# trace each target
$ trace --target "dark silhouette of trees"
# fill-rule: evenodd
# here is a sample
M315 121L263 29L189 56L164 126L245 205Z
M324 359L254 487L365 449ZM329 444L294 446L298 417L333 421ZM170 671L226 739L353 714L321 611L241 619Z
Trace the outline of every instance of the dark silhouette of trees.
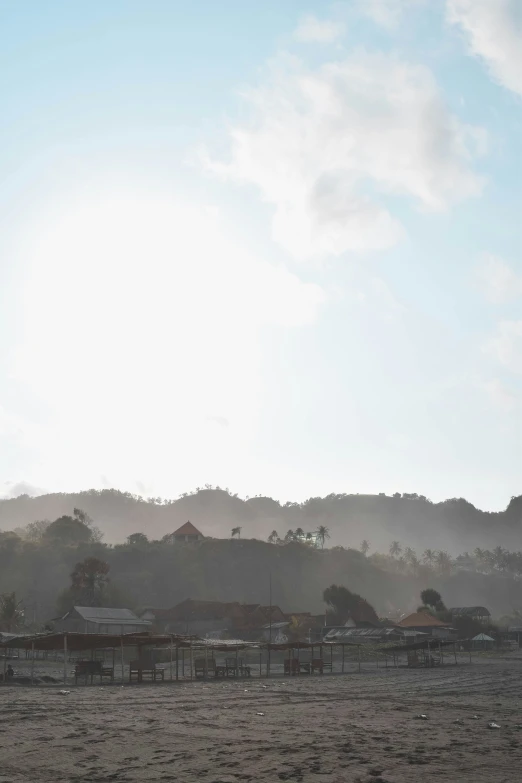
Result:
M420 597L421 597L422 605L419 609L419 611L426 610L433 614L446 611L446 607L439 592L431 588L427 588L421 592Z
M73 606L102 606L106 601L110 567L108 563L96 557L91 556L76 564L70 575L71 583L70 587L60 595L59 606L63 611L67 611Z
M379 620L377 614L374 609L368 601L356 593L352 592L344 587L333 584L323 591L323 600L331 609L336 617L338 622L346 621L350 617L357 622L368 622L378 624Z
M133 534L129 535L126 542L130 545L146 545L148 542L148 537L143 533L138 532Z
M88 543L92 541L92 531L85 523L76 518L68 516L63 516L49 524L42 536L47 542L71 546L76 546L82 543Z
M17 600L16 593L13 592L0 595L0 630L10 633L17 631L22 625L24 617L24 613L22 607L22 602Z

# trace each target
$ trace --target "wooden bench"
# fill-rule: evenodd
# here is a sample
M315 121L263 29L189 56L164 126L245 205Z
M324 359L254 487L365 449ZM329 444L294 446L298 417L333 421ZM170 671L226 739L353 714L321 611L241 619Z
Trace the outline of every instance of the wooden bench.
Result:
M129 669L129 682L132 682L133 676L135 674L138 682L142 682L144 675L150 677L153 682L159 679L164 680L165 671L164 667L158 667L154 664L147 662L145 663L139 660L134 660L130 662Z
M205 678L209 676L209 675L216 676L216 664L214 658L196 658L194 661L194 674L196 678Z
M114 669L111 667L104 667L102 661L92 660L94 661L78 661L75 666L75 684L77 684L80 677L84 677L86 683L89 676L92 684L94 676L99 676L102 683L104 677L108 677L113 683L114 679Z
M225 658L225 672L226 676L244 676L251 677L251 667L245 665L242 658L236 660L236 658Z

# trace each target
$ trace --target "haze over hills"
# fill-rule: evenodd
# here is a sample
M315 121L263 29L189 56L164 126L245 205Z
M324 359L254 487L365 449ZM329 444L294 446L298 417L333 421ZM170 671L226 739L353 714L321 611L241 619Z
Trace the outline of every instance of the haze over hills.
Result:
M372 549L386 550L392 540L402 541L414 548L423 549L427 546L456 554L479 547L493 548L499 545L511 549L522 549L522 496L513 497L503 512L484 512L463 499L450 499L440 503L433 503L427 498L413 494L377 495L358 495L332 494L324 498L311 498L303 503L287 503L283 505L271 498L258 496L244 500L220 488L207 488L183 495L176 500L148 499L115 490L91 490L74 494L56 493L31 497L27 495L0 500L0 530L14 530L37 520L51 520L70 513L74 507L83 508L101 530L107 543L122 542L131 533L144 532L150 539L159 538L171 532L189 519L208 537L229 538L232 527L242 527L242 537L266 539L274 529L282 538L289 529L301 528L305 531L313 531L322 524L330 529L330 546L358 547L363 538L369 541Z

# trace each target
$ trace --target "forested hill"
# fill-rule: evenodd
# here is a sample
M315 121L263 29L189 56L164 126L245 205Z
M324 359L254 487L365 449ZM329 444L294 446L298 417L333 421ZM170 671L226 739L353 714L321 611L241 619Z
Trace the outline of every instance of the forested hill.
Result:
M176 500L147 499L114 490L92 490L75 494L50 494L34 497L23 495L16 498L0 500L0 530L16 530L36 520L52 520L71 513L74 506L83 509L103 532L105 541L111 543L122 541L131 533L144 532L150 538L160 538L190 519L207 537L229 537L233 527L241 527L241 537L266 539L274 529L282 539L289 530L300 528L307 533L325 525L330 531L329 547L338 545L358 547L362 539L369 540L372 549L385 549L393 539L421 550L427 547L446 550L454 554L479 547L492 548L498 545L511 549L522 549L522 496L512 498L504 512L482 512L464 499L451 499L437 504L416 494L374 495L330 495L324 498L311 498L303 503L280 503L270 498L261 496L243 500L227 491L216 488L207 488L182 496Z

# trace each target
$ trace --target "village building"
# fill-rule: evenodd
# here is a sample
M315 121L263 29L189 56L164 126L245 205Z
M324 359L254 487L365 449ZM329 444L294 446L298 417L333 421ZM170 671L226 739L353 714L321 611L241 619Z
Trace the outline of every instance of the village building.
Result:
M491 617L489 610L485 607L481 606L471 606L469 607L454 607L449 610L452 616L453 621L457 618L464 617L483 623L489 622Z
M410 638L410 632L393 626L387 627L350 627L332 628L328 630L324 637L325 641L349 642L351 641L356 644L363 643L373 643L398 642L405 641L408 634L408 642L415 641L419 635L419 639L426 634L416 632L412 633L415 638Z
M422 632L437 638L447 638L452 635L453 629L449 623L445 623L426 612L420 611L412 614L404 618L398 622L398 626L403 629Z
M286 621L285 615L278 606L269 607L257 604L242 604L236 602L203 601L191 599L187 599L169 610L156 610L156 625L165 632L196 635L205 638L225 639L232 637L247 640L256 640L262 638L262 628L272 620L273 623Z
M204 539L203 534L189 521L188 521L171 534L172 539L174 543L191 543L201 541Z
M491 637L485 633L481 633L472 638L471 643L472 649L477 650L490 650L494 649L495 645L495 640Z
M66 632L89 633L121 635L131 633L139 633L151 630L151 622L139 618L131 609L99 607L89 607L75 606L62 617L53 621L54 629L58 632Z

